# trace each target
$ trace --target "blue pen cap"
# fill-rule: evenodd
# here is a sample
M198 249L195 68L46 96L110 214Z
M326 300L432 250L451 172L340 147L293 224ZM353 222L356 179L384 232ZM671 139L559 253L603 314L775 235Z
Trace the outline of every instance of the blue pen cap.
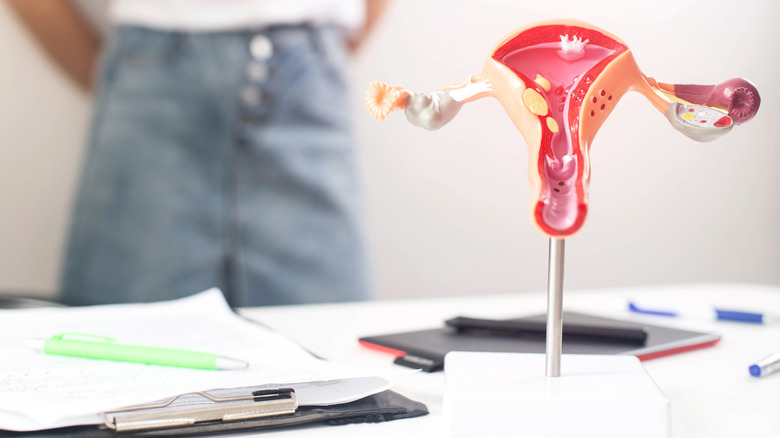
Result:
M638 313L651 315L664 316L674 317L678 315L672 311L660 310L651 310L639 307L633 302L629 302L629 310Z
M737 321L744 322L759 323L763 323L763 315L758 313L747 312L731 311L725 310L715 309L717 319L722 320Z
M761 369L760 366L754 364L749 367L749 373L754 377L760 377L761 373Z

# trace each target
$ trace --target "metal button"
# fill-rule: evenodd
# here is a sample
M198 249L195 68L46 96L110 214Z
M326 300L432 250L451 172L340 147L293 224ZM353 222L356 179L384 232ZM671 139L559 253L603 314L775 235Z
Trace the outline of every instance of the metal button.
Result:
M248 105L253 106L260 105L263 101L263 95L262 91L256 88L246 87L241 92L241 98L244 103Z
M273 45L271 41L267 36L260 34L254 36L250 42L249 48L251 54L255 59L260 60L266 60L270 59L273 53Z
M268 78L269 71L269 67L265 64L253 62L248 65L246 71L247 78L253 81L258 82L263 81Z

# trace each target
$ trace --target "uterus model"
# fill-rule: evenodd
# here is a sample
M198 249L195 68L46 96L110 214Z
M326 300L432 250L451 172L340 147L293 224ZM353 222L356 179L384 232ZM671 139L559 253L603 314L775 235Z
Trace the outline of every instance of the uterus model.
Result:
M403 87L373 81L365 97L366 107L376 119L382 120L392 111L403 110L409 122L425 129L436 130L453 120L465 103L488 97L496 98L524 137L529 149L529 178L532 187L531 218L539 230L550 238L548 293L547 356L547 376L559 376L562 324L563 240L580 230L587 216L590 173L589 150L596 133L625 93L635 91L647 98L675 129L696 141L705 142L714 140L755 116L760 104L757 88L748 80L737 78L715 85L692 85L663 83L642 73L629 47L618 37L587 23L566 20L538 24L519 29L502 40L491 52L480 73L431 93L415 93Z

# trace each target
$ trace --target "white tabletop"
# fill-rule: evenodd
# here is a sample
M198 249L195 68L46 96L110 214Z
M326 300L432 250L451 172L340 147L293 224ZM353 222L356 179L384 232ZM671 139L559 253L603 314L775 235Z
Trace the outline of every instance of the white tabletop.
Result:
M567 290L564 295L564 310L575 311L694 330L721 333L722 339L717 346L644 361L644 367L671 403L673 437L677 438L698 437L780 437L780 373L760 379L747 374L750 363L780 349L780 323L765 325L633 315L625 309L628 298L649 298L690 305L716 305L733 308L758 309L780 316L780 287L736 284L698 284L670 286L582 291ZM271 431L262 436L330 437L441 436L443 428L442 401L444 386L444 373L407 372L405 368L392 364L392 356L361 347L357 342L358 337L402 331L439 327L445 319L459 315L506 318L542 313L546 305L544 292L517 294L357 303L270 307L243 309L241 314L279 331L325 359L373 367L380 373L389 373L399 380L393 390L427 405L431 415L383 423L340 426L315 426L302 429Z

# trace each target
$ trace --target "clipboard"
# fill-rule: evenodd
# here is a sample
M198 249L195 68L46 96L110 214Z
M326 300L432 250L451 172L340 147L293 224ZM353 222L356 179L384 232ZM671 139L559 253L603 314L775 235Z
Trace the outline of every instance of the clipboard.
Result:
M257 372L242 370L235 376L218 379L222 371L196 371L137 365L118 365L111 362L85 361L57 374L57 365L39 367L45 378L26 378L37 369L25 369L21 364L11 377L18 379L19 387L46 389L34 400L39 403L31 408L29 399L18 409L19 398L6 396L1 407L7 419L22 418L18 421L0 422L0 437L79 437L224 435L233 431L251 431L300 425L340 424L387 421L422 416L428 413L426 406L389 390L383 377L336 371L323 372L309 361L315 357L287 338L237 315L230 309L219 290L213 289L193 296L172 301L146 304L122 304L98 307L51 309L30 309L9 311L10 318L0 318L5 327L13 326L15 330L4 330L0 342L22 357L41 354L24 346L27 323L42 331L39 313L46 313L45 321L52 326L69 326L75 323L101 324L119 331L136 332L135 323L151 312L165 315L163 326L174 322L191 337L205 336L230 339L222 346L237 352L245 350L245 346L264 342L273 347L273 356L268 361L262 349L248 349L242 357L254 358L258 364L295 363L295 373L276 372L258 365ZM175 381L182 373L189 374L168 387L166 380L156 377L159 372ZM54 412L57 417L43 415L35 417L36 411ZM153 390L146 396L137 392L139 386ZM111 398L111 393L131 392L130 396ZM67 382L68 391L59 389L59 381ZM191 324L207 317L210 324ZM67 380L84 374L89 380ZM144 323L147 330L155 325L153 321ZM173 334L168 342L173 343L179 335ZM89 367L98 364L101 369L97 371ZM87 407L79 407L84 400L89 402ZM89 388L96 388L99 393L89 392ZM47 355L35 359L48 360Z
M76 426L27 432L0 431L0 437L68 437L75 436L91 438L146 436L203 436L214 435L223 436L233 433L242 433L311 424L338 425L369 422L373 423L422 416L429 413L425 405L390 390L385 391L348 403L324 406L297 406L294 390L287 388L257 391L250 397L224 397L207 392L187 393L154 403L134 406L102 413L105 423L96 427L92 425ZM197 408L189 404L194 396L211 402Z

